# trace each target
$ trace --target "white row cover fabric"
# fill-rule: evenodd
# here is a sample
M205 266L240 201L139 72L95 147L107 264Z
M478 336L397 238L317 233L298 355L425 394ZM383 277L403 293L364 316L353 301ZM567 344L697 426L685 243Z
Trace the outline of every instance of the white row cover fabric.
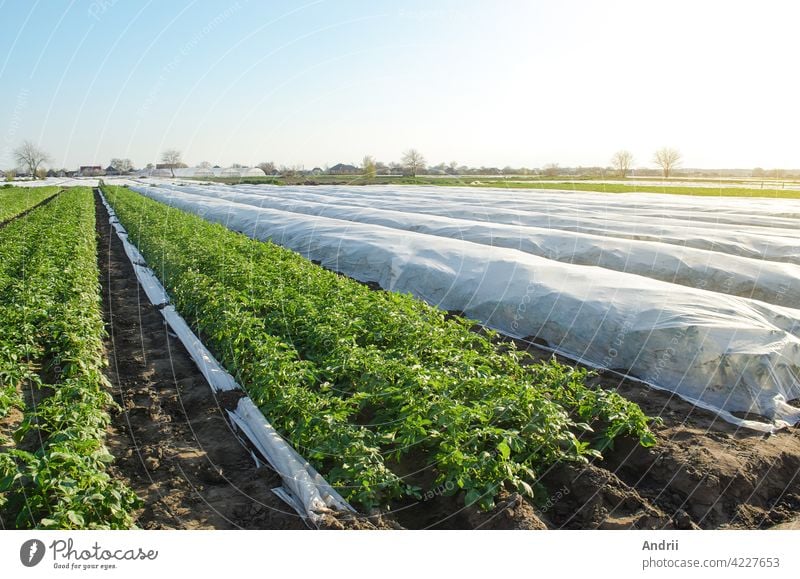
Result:
M559 353L598 367L617 369L718 412L724 419L766 432L800 421L800 411L786 402L800 398L800 311L793 309L601 268L557 262L517 250L384 226L246 205L211 195L204 196L161 187L135 187L141 194L199 215L257 239L273 241L358 280L376 282L388 290L412 294L447 310L458 310L510 336L543 340ZM765 417L770 424L736 418L730 413L751 413ZM385 195L374 203L383 205Z
M144 177L163 177L172 178L173 173L176 178L200 178L223 177L266 177L265 171L257 167L181 167L173 169L162 169L142 170L137 172L136 175ZM113 178L106 178L105 181L110 183L114 182Z
M236 410L228 413L232 420L248 437L265 457L271 466L284 480L289 482L292 493L304 507L305 512L314 519L321 513L331 510L341 511L346 510L354 512L352 508L324 479L314 468L287 443L265 418L263 414L248 396L239 400Z
M465 240L487 245L516 249L553 260L584 265L592 265L660 280L764 301L795 308L800 308L800 265L744 257L690 247L666 245L658 242L588 234L537 227L506 224L396 210L366 206L339 205L332 202L329 196L318 196L312 200L314 193L288 197L279 190L272 188L258 192L243 192L227 187L188 187L176 189L182 192L223 199L247 205L385 226L397 229Z
M290 446L270 424L248 396L243 396L238 402L236 409L228 412L232 421L281 477L285 489L276 493L303 516L317 523L323 513L334 511L355 511L324 479L317 471ZM139 281L152 304L159 307L163 316L215 392L242 390L233 377L221 366L172 305L168 305L168 295L153 272L148 268L139 250L130 243L127 233L119 221L113 209L101 193L101 199L109 214L109 220L123 244L125 251L132 263Z
M36 188L49 186L72 187L97 187L99 179L95 177L77 177L73 178L67 177L47 177L46 179L38 180L19 180L6 183L15 187Z

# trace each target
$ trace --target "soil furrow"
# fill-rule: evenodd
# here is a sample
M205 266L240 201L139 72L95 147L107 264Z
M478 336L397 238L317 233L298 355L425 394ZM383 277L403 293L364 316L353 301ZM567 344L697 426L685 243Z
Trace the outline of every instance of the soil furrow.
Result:
M122 409L115 414L107 436L107 445L116 459L112 471L127 482L144 502L136 524L148 529L306 529L301 518L272 493L271 489L280 485L280 477L269 468L256 469L248 450L235 437L211 389L181 344L169 331L157 309L150 304L140 287L120 241L109 224L107 212L96 195L96 206L99 262L107 337L108 377L113 386L113 396Z

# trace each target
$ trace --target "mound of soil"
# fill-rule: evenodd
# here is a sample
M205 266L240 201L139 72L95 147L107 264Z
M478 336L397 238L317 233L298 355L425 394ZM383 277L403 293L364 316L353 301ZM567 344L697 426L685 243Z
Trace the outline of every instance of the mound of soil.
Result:
M137 525L147 529L305 529L304 521L270 490L280 485L280 477L268 467L256 468L249 451L238 441L212 391L180 342L168 329L158 310L150 304L140 287L120 241L108 223L108 215L101 203L97 202L98 253L107 333L106 346L109 363L108 376L113 386L114 398L121 408L108 431L107 445L116 458L113 470L115 475L125 480L145 504L137 518Z
M641 383L602 373L590 379L598 387L614 390L639 405L649 416L660 417L664 424L653 427L658 441L655 447L643 448L630 440L618 440L614 449L605 451L603 460L584 467L561 466L546 474L544 481L549 490L566 488L570 491L542 516L550 528L659 528L748 529L767 528L796 521L800 508L800 431L795 427L770 435L739 428L667 392L650 389ZM549 358L551 354L529 344L519 344L538 359Z

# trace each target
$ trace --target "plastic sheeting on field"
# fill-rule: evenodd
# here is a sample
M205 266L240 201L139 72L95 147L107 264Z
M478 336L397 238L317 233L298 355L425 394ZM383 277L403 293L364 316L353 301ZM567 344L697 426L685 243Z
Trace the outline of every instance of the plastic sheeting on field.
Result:
M302 199L295 195L287 196L276 190L257 193L222 188L189 186L176 189L182 192L217 198L247 205L385 226L397 229L465 240L487 245L516 249L553 260L584 265L593 265L617 271L632 273L663 281L756 299L794 308L800 307L800 265L730 255L720 252L639 240L580 233L555 229L490 222L397 210L364 206L358 207L334 204L331 200L307 194Z
M231 420L281 477L284 488L272 490L301 515L317 523L322 513L332 511L354 511L352 507L336 492L314 468L285 441L266 419L249 397L243 395L238 401L236 408L227 412ZM139 250L129 242L127 232L119 221L113 209L101 193L101 199L109 214L109 221L123 244L124 250L132 263L136 275L151 303L158 307L165 320L176 334L215 393L242 390L235 380L219 363L169 302L168 295L152 270L148 268Z
M457 310L513 337L542 340L559 353L594 366L622 370L657 387L672 391L732 422L764 431L800 422L800 410L786 403L800 396L800 311L794 309L597 267L564 263L512 249L380 225L248 205L217 196L182 192L177 188L137 187L144 194L262 240L269 239L358 280L376 282L388 290L411 293L446 310ZM769 419L769 424L737 418L733 413L754 413ZM696 230L708 240L725 229L682 227ZM386 195L376 195L375 204L383 208ZM495 215L510 210L495 206Z

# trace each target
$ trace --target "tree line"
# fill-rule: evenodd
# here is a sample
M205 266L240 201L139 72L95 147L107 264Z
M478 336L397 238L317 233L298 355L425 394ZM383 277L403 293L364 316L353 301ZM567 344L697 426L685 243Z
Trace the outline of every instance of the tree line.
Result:
M542 169L482 167L478 168L459 165L454 161L428 167L424 155L416 149L412 148L404 151L400 163L391 163L387 164L377 161L370 155L365 155L359 166L338 164L342 172L364 175L368 179L374 178L379 174L400 174L415 177L420 173L451 175L476 174L535 174L554 177L564 173L557 163L545 165ZM43 178L48 174L42 166L53 161L50 155L35 143L26 140L13 151L18 167L34 178ZM681 165L682 155L676 148L664 147L655 151L652 161L660 170L664 178L669 179ZM613 154L610 160L610 167L620 178L625 178L632 172L634 165L634 155L626 150L619 150ZM170 148L162 152L159 167L169 169L174 178L176 168L188 166L183 162L181 150ZM265 162L255 165L267 175L294 175L308 172L299 167L278 167L272 162ZM134 163L128 158L112 158L109 165L118 173L125 174L132 172L135 168ZM761 168L757 168L752 171L754 177L768 176L768 172ZM6 179L13 179L17 172L13 169L5 172ZM203 162L198 166L211 168L211 163ZM149 163L146 168L153 169L153 164ZM779 175L779 170L773 170L775 175ZM327 167L321 173L330 172ZM235 163L233 167L244 167Z

